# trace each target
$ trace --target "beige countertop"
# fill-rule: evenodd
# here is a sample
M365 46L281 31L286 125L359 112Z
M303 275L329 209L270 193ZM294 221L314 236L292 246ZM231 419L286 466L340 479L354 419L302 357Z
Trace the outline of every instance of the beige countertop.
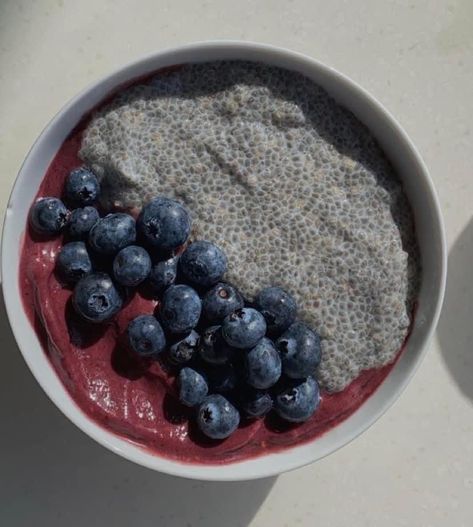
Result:
M319 463L276 478L246 483L221 484L186 481L154 473L120 459L93 442L65 419L40 390L25 366L9 330L2 304L0 316L2 379L0 386L0 524L8 527L29 525L200 526L290 526L359 527L363 526L470 527L473 523L473 240L471 155L473 134L473 2L469 0L331 0L220 0L98 0L1 0L0 5L0 203L2 216L13 180L28 149L46 123L70 97L101 76L138 56L181 43L214 38L234 38L267 42L302 51L342 71L367 88L398 118L422 153L436 185L445 216L449 246L449 278L445 306L439 329L425 360L410 386L387 414L357 440Z

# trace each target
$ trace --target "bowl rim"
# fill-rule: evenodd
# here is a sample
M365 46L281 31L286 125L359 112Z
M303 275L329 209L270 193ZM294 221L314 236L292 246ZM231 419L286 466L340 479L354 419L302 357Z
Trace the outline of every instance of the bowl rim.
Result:
M30 149L15 179L5 211L1 247L1 272L5 305L8 319L20 351L34 377L51 400L72 423L100 444L115 453L142 466L171 475L193 479L213 481L239 481L273 476L305 466L334 452L357 437L381 417L401 394L414 375L428 349L427 345L433 334L439 318L445 290L447 269L447 248L444 224L438 198L426 166L415 146L405 131L387 109L374 97L349 77L305 54L269 44L248 41L230 40L207 40L168 48L148 54L125 64L88 85L62 107L44 128ZM430 195L432 212L439 243L439 272L432 317L427 323L428 327L409 369L377 410L366 417L362 425L348 437L340 438L318 455L290 459L293 452L305 445L296 445L278 452L234 463L220 465L183 463L151 453L103 428L80 410L66 391L67 395L56 393L38 367L34 355L37 350L31 351L25 346L24 333L24 323L31 325L23 309L19 312L15 285L9 280L5 282L5 277L14 273L18 282L18 269L12 269L7 256L14 248L6 246L10 232L14 198L25 181L22 176L30 159L42 143L49 131L53 130L63 115L89 94L102 88L107 83L116 88L122 83L112 83L117 76L143 68L141 75L163 66L156 65L167 57L180 53L203 53L217 49L221 51L254 52L285 58L301 63L332 78L335 82L365 101L394 132L413 157ZM266 469L231 471L237 465L248 465L262 457L275 459L273 463L266 463ZM39 344L40 350L48 362L50 369L54 370ZM145 66L154 63L156 67L146 70ZM127 75L126 79L131 80L137 75ZM316 438L308 444L316 443L320 438ZM107 96L105 91L100 98ZM72 130L77 123L73 123Z

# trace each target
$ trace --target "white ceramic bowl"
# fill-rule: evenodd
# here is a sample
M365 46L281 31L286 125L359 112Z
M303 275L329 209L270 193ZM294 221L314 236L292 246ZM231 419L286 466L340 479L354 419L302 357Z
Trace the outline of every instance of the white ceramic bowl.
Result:
M365 430L388 409L406 386L424 355L428 341L436 326L444 293L446 272L446 246L440 209L432 183L424 163L407 135L390 114L368 93L342 74L304 55L267 45L243 42L224 41L197 43L157 53L130 64L103 78L72 99L52 120L32 147L17 177L7 208L3 231L1 265L5 303L10 323L20 349L32 373L53 402L78 427L105 447L130 460L155 470L179 476L207 480L245 480L273 475L311 463L340 448ZM264 62L300 72L319 84L370 128L397 169L413 208L422 258L423 272L417 312L412 333L402 356L378 390L347 420L314 441L276 453L224 466L186 464L156 456L107 431L88 418L75 404L52 368L22 307L18 276L21 241L29 209L49 164L66 137L84 114L102 100L107 93L123 83L157 69L172 65L217 59L244 59Z

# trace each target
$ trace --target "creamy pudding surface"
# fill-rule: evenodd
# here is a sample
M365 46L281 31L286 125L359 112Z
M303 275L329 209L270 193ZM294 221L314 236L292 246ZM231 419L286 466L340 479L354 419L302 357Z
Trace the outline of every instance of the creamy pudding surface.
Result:
M256 63L232 61L185 65L124 89L94 115L83 133L80 156L100 177L103 190L102 204L105 209L139 207L157 193L183 201L192 213L194 224L193 238L208 239L226 250L229 262L227 280L237 286L249 300L261 288L276 284L293 293L300 307L300 318L319 331L322 338L322 359L317 376L322 388L333 393L344 389L365 370L392 364L409 331L419 275L418 251L410 208L393 168L367 128L312 81L295 72Z
M185 408L178 400L175 369L165 359L145 359L129 352L127 326L139 315L157 313L160 299L150 296L146 283L130 292L120 311L104 324L91 324L80 317L72 305L72 289L60 282L55 271L56 259L68 236L45 238L26 227L19 274L23 304L46 354L72 399L91 420L153 453L182 462L210 464L231 463L314 440L352 415L382 383L400 356L412 326L420 271L418 250L410 206L394 170L368 129L313 82L297 73L257 63L234 61L181 65L154 73L118 90L82 119L58 150L44 177L36 197L61 197L70 172L85 163L98 175L101 185L100 215L129 208L135 214L152 196L169 196L185 204L193 219L192 240L208 240L225 250L229 267L224 279L236 286L250 303L257 292L268 286L281 286L294 296L299 307L298 317L321 335L322 357L316 376L321 388L321 405L307 421L295 424L283 421L273 411L261 419L243 419L232 435L221 442L205 437L195 424L195 408Z

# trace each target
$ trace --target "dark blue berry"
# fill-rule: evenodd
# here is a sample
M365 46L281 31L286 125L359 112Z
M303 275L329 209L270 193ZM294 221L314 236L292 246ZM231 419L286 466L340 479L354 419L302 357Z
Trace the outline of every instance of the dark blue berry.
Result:
M242 349L254 347L258 342L266 334L266 323L263 315L253 308L242 308L227 316L224 320L222 326L222 334L227 343L231 346Z
M91 246L97 253L105 255L114 255L121 249L134 243L136 239L136 234L135 221L132 216L125 213L109 214L103 218L99 219L91 229L89 235L89 242Z
M226 398L218 394L214 394L206 397L203 402L199 407L197 415L197 422L200 429L205 435L213 439L224 439L231 435L238 427L240 420L239 412Z
M128 340L132 350L140 356L145 357L154 357L163 351L166 345L165 335L161 326L154 316L150 315L140 315L130 322L127 329Z
M189 213L185 207L178 202L168 198L162 197L157 197L144 206L137 221L137 227L139 232L142 236L146 243L155 248L167 250L174 249L182 245L186 242L190 232L191 226L191 221Z
M253 390L249 390L242 396L241 409L246 416L250 418L255 418L262 417L271 411L273 405L273 401L269 393L263 391Z
M237 387L238 377L234 367L229 364L218 366L208 366L206 370L211 391L217 393L227 393L232 391Z
M305 380L293 381L288 387L276 396L275 401L275 409L279 416L288 421L293 422L303 422L310 418L320 404L320 393L318 385L314 378L309 377Z
M188 281L194 285L209 287L218 282L223 276L227 269L227 259L222 250L212 243L207 241L196 241L187 247L180 259L179 266L183 276Z
M271 340L267 338L262 338L255 347L248 351L245 357L247 380L248 384L253 387L259 389L266 389L274 385L279 379L281 375L281 360L279 354Z
M74 209L71 213L68 228L69 236L74 239L86 239L91 229L99 219L99 214L96 208L91 206L85 206L87 207Z
M184 364L190 362L194 357L197 351L199 345L200 337L198 333L193 329L187 336L171 345L168 352L169 358L171 362L177 365Z
M181 368L178 378L179 390L179 399L185 406L192 407L202 403L208 393L208 386L206 381L202 374L193 369L188 367Z
M100 192L100 185L96 176L91 170L85 167L81 167L70 172L66 180L65 189L65 194L67 201L75 205L82 206L93 204L98 199Z
M124 286L130 287L134 287L138 285L146 279L151 269L151 260L147 251L143 247L131 245L124 248L118 252L113 261L113 271L116 281Z
M263 315L266 321L269 334L276 335L284 331L295 321L297 313L297 306L293 297L280 287L269 287L262 290L255 298L255 306Z
M206 293L203 299L203 315L208 322L221 322L225 317L238 309L242 308L244 304L242 296L236 288L226 283L218 283Z
M199 348L200 357L210 364L223 364L229 361L234 354L235 350L228 345L222 336L221 326L212 326L204 330L201 337Z
M90 273L79 280L75 287L73 294L73 304L77 312L84 318L92 322L102 322L109 319L117 313L122 307L122 299L119 292L115 287L110 277L104 273Z
M290 326L276 342L276 346L280 353L282 361L282 372L292 379L298 379L306 377L315 373L315 370L319 364L321 359L321 345L319 335L313 331L306 325L300 322L296 322Z
M52 235L58 234L67 224L69 219L69 212L61 200L53 197L46 197L38 200L32 206L30 214L30 222L35 231L41 234Z
M152 266L148 279L148 281L153 293L159 295L168 287L174 283L176 278L177 272L178 257L172 257L166 260L161 261Z
M84 242L79 241L75 242L69 242L62 246L56 261L56 269L60 278L69 283L75 283L92 271L92 263L85 244Z
M171 285L165 292L163 296L160 312L161 319L166 328L173 333L186 333L192 330L197 324L199 320L201 312L201 301L195 290L188 286L184 285Z

